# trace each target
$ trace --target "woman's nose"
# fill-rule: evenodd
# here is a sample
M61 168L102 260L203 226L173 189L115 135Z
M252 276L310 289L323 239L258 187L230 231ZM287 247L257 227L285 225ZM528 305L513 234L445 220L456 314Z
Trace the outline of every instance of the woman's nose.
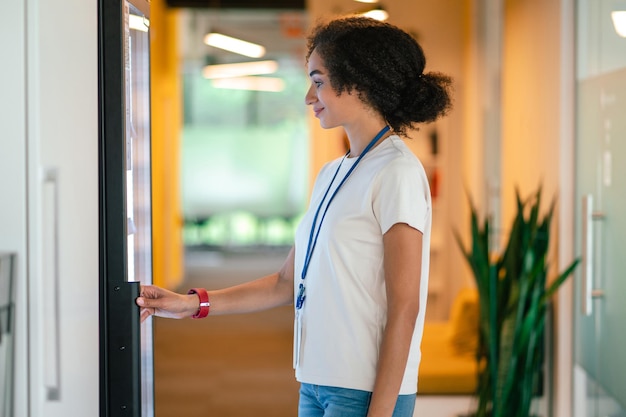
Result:
M312 84L305 95L305 104L308 105L312 105L317 99L317 97L314 90L314 86Z

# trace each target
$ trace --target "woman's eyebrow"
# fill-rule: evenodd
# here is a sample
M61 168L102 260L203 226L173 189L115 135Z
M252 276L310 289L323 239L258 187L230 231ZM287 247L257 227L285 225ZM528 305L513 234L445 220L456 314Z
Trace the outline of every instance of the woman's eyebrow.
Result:
M309 74L310 77L314 76L312 75L321 74L319 75L323 74L320 70L314 69L316 70L311 71Z

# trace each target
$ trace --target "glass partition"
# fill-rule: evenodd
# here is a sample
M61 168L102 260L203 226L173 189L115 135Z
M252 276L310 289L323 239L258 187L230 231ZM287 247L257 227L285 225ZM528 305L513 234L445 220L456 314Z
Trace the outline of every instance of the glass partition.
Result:
M623 255L625 222L623 214L626 207L626 120L623 115L626 101L626 29L619 16L626 16L626 0L578 0L576 20L576 207L576 237L582 260L576 279L576 302L574 330L574 417L626 416L626 363L622 349L626 342L626 334L623 330L623 321L626 316L626 306L621 297L626 291L623 272L626 268L626 259Z

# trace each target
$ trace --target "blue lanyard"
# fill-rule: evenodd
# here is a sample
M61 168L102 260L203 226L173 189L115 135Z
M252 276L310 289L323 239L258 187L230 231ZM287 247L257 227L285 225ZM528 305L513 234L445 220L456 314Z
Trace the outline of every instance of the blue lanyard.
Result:
M316 229L317 220L324 202L339 172L343 162L349 153L349 150L340 163L335 173L318 206L311 226L309 239L302 271L298 294L296 302L296 309L300 310L302 307L306 298L304 281L306 277L313 252L316 246L319 234L326 214L331 203L337 194L339 190L354 170L366 153L370 151L373 147L384 134L390 130L390 126L385 126L371 141L366 147L345 175L342 180L334 191L326 205L319 224Z

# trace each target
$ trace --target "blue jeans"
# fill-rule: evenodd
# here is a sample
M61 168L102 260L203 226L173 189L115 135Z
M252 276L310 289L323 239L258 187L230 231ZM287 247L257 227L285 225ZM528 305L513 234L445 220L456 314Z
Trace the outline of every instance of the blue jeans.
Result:
M366 417L368 410L372 393L367 391L315 385L301 383L299 404L298 417ZM416 398L415 394L399 396L393 413L393 417L412 417L414 409Z

